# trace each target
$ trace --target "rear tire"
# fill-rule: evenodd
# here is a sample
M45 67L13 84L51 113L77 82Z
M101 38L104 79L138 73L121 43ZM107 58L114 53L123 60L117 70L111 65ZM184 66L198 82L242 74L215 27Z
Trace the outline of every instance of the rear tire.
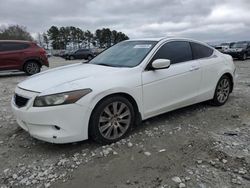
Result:
M39 73L41 71L41 67L40 64L35 61L27 61L29 62L25 63L24 67L24 71L29 75L33 75Z
M247 59L247 55L248 54L244 53L241 59L241 60L245 61Z
M230 78L226 75L222 76L218 82L215 90L214 97L211 102L212 102L212 105L217 106L219 106L224 105L227 101L229 97L232 85Z
M119 96L113 96L107 98L103 100L99 103L97 105L93 111L90 119L89 128L89 136L94 140L99 143L104 144L109 144L117 141L125 137L131 129L132 126L135 121L135 112L132 104L126 98Z
M93 59L93 56L92 55L88 55L87 58L88 62L89 61Z

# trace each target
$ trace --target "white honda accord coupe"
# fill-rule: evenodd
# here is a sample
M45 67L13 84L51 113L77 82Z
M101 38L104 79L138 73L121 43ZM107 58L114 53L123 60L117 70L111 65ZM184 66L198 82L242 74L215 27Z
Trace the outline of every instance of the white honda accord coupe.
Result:
M223 54L204 43L189 39L175 38L161 38L159 39L144 39L123 41L111 47L87 63L80 63L53 69L37 74L18 84L11 103L13 111L16 117L18 124L32 136L38 139L54 143L66 143L84 140L90 138L98 142L105 143L114 142L126 136L132 126L143 120L169 111L200 102L209 100L215 105L219 106L225 103L233 89L235 76L235 67L231 56Z

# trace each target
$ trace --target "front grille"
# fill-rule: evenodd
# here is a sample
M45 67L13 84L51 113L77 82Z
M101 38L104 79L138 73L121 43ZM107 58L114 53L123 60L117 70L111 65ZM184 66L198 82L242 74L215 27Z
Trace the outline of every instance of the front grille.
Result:
M26 106L27 102L28 104L29 99L18 95L16 94L14 95L14 99L16 106L18 106L20 108Z

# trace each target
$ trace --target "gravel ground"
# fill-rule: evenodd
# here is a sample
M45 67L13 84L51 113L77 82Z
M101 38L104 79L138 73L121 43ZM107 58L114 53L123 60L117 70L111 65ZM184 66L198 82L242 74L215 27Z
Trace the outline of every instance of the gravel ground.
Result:
M149 187L161 188L168 187L188 187L201 188L216 187L220 188L227 187L250 187L250 60L246 61L235 61L239 77L237 84L227 103L221 107L213 107L205 103L198 104L158 116L143 122L141 126L135 128L129 137L114 144L102 146L90 141L86 141L70 144L60 145L50 144L31 138L28 133L19 128L11 112L10 103L11 96L17 83L28 77L22 73L1 73L0 78L0 175L0 187L66 187L104 187L109 188L114 187L124 188ZM67 61L53 57L50 60L51 68L80 61Z

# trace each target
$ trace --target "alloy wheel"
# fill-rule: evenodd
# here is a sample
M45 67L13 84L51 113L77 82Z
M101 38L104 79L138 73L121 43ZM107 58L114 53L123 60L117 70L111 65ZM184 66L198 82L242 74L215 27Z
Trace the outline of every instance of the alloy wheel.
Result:
M31 62L27 64L26 68L26 72L31 75L34 74L38 73L39 71L39 65L38 64L34 62Z
M92 56L90 54L87 58L89 61L92 60Z
M246 60L247 58L246 52L244 55L243 53L243 60Z
M216 95L217 99L220 103L224 103L228 98L230 91L230 84L228 79L226 78L222 79L219 83L219 84L217 88Z
M129 108L125 103L121 102L115 101L106 106L103 110L101 114L99 119L99 123L98 127L101 135L105 138L109 140L114 140L123 136L127 131L131 123L131 113Z

